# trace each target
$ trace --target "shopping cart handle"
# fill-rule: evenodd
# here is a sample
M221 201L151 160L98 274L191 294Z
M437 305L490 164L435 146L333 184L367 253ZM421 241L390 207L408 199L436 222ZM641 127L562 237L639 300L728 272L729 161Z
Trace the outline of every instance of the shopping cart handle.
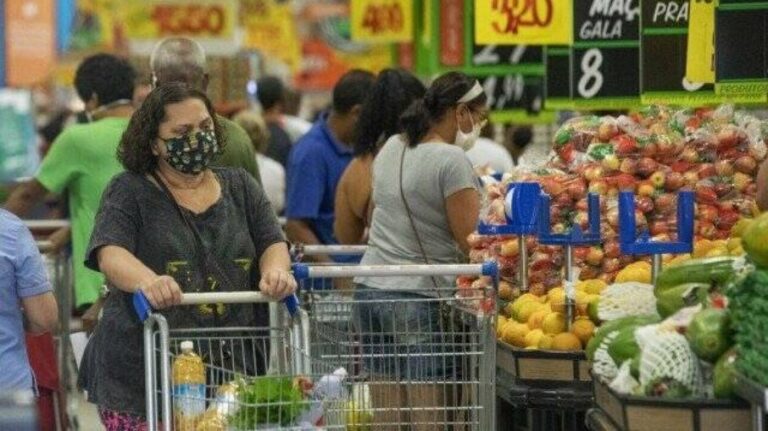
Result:
M270 302L267 297L258 292L224 292L213 294L208 293L202 294L185 294L182 299L182 305L197 304L220 301L226 303L245 303ZM139 290L133 294L133 301L134 309L141 322L145 321L152 314L153 310L151 305L143 292ZM282 300L291 316L293 317L299 312L299 302L298 298L295 294L291 294Z

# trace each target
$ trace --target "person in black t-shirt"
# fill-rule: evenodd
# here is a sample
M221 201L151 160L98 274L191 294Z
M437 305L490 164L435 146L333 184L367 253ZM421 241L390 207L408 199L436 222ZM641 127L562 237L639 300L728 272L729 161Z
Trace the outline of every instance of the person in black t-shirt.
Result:
M97 404L106 430L139 429L146 424L144 372L143 327L132 309L132 293L142 291L154 308L162 310L171 328L232 327L265 327L269 321L266 306L209 304L178 307L183 292L209 292L258 290L272 297L282 298L294 292L297 284L290 272L290 259L286 242L274 213L261 187L241 168L208 168L209 164L224 146L220 127L210 102L205 95L182 84L165 84L153 90L133 116L120 144L118 156L126 171L113 179L104 194L86 256L86 265L105 274L110 289L102 316L86 349L81 366L79 385L88 392L89 401ZM208 364L224 358L257 358L250 363L245 359L236 365L247 375L263 373L268 355L261 346L235 347L212 341L216 347L196 346Z

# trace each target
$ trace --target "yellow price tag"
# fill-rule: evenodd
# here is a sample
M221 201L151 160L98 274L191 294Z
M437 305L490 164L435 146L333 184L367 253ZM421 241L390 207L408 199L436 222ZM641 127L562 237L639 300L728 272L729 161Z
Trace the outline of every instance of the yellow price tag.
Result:
M413 0L355 0L350 2L351 35L353 41L372 43L383 43L406 42L412 41L414 32Z
M568 45L572 43L573 25L573 0L475 0L475 43L483 45L490 44L555 45Z
M686 70L686 77L690 82L715 83L714 59L715 49L714 43L715 23L715 12L718 0L691 0L690 5L689 27Z
M240 15L244 32L244 47L259 50L267 56L279 59L289 66L291 70L295 72L299 70L301 61L301 44L295 22L296 20L290 4L286 3L278 3L273 0L257 0L241 3L241 11Z

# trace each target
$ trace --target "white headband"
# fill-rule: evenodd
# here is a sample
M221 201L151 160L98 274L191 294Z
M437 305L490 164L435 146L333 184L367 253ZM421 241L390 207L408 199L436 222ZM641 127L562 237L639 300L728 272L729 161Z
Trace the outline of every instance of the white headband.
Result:
M472 101L484 92L484 90L480 83L476 80L473 87L463 96L456 103L466 103Z

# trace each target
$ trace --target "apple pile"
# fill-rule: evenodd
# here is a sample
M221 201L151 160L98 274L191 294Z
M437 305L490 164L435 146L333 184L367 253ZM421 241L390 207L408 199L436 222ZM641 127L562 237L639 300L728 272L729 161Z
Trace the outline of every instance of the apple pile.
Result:
M545 166L533 172L516 172L506 176L504 181L486 186L486 207L482 217L489 224L505 224L503 197L508 183L516 181L537 181L551 198L550 212L553 232L562 232L577 224L586 229L588 222L586 195L590 191L600 195L603 246L576 248L574 255L582 280L599 279L611 283L620 269L641 258L621 255L618 242L619 216L617 198L620 191L630 190L636 194L636 221L639 231L646 231L657 241L667 241L675 238L676 225L677 191L694 190L696 198L696 215L695 234L698 239L721 240L729 237L731 229L742 215L753 216L757 210L755 202L756 189L755 178L759 164L766 156L767 124L751 116L735 112L729 105L713 109L675 111L662 107L653 106L630 116L612 117L583 117L570 120L555 135L553 153ZM529 285L534 294L540 295L561 284L563 259L561 248L540 246L531 237L527 242L529 253ZM514 283L517 272L518 243L515 237L484 237L474 234L469 239L472 262L478 262L491 258L498 259L504 279Z

